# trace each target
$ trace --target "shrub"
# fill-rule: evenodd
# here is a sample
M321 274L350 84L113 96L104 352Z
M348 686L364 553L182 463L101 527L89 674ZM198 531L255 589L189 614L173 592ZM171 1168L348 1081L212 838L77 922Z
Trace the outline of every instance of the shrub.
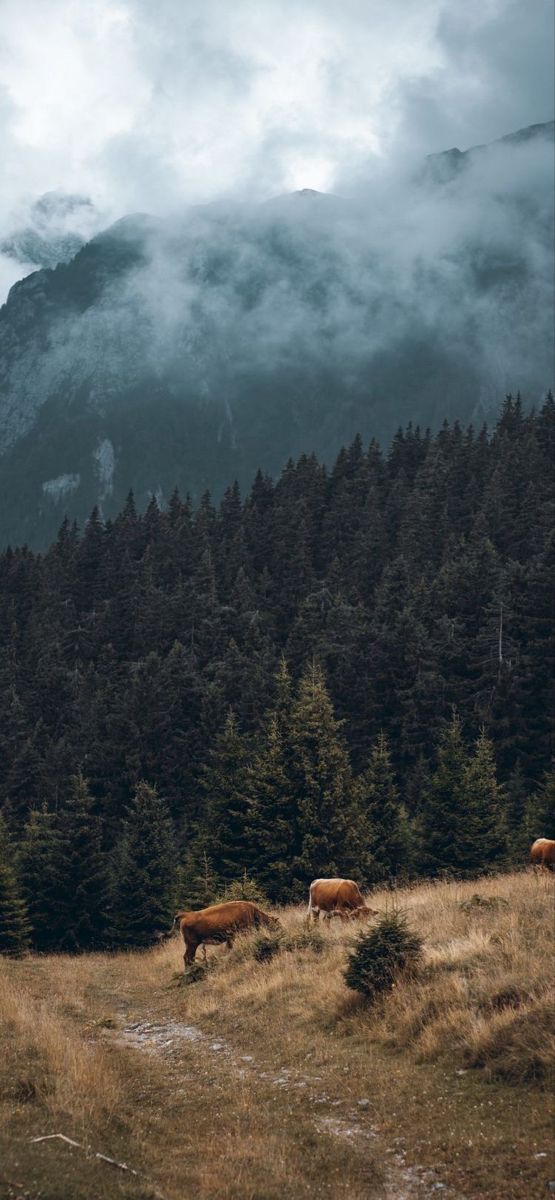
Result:
M326 940L320 930L314 927L300 929L298 932L291 935L286 939L284 947L287 951L304 950L310 950L318 954L322 952L326 945Z
M372 931L360 933L350 955L344 975L347 986L362 993L372 1001L380 993L391 988L401 973L415 970L421 961L422 951L422 939L408 928L405 916L399 910L382 915Z
M504 898L497 896L487 897L475 892L470 898L459 902L459 908L464 912L473 912L476 910L495 910L501 907L508 907L508 901Z
M184 986L188 986L201 981L205 978L208 970L208 963L194 961L188 964L184 974L179 976L180 985Z
M216 899L215 903L222 903L226 901L241 900L249 901L264 907L269 906L269 901L263 890L259 886L256 881L249 876L245 871L240 879L232 881Z
M263 963L267 962L274 958L283 948L283 936L278 932L265 933L257 934L253 941L252 946L252 954L256 962Z
M326 944L326 940L318 929L300 929L296 934L284 935L283 931L262 932L257 935L252 943L252 954L255 960L260 963L267 962L283 951L289 952L311 950L316 953L321 953Z

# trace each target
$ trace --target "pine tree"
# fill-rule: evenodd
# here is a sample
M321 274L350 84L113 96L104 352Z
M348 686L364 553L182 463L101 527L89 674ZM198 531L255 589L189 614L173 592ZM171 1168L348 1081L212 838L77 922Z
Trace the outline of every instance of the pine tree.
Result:
M317 876L346 875L355 865L362 850L364 839L361 816L352 796L349 759L334 712L321 667L313 662L304 670L292 709L289 735L291 748L291 777L298 806L299 838L299 852L294 867L297 881L305 885Z
M234 712L230 710L203 774L202 785L206 800L206 849L220 884L225 885L240 877L245 868L251 873L246 827L250 809L247 774L248 755L245 740L241 733Z
M541 783L526 804L521 829L521 847L524 854L534 840L540 837L555 838L555 771L545 772Z
M360 807L366 818L371 836L372 866L372 876L374 880L390 879L410 869L410 852L407 820L401 805L392 767L388 744L384 734L380 733L373 748L368 768L356 781L356 792Z
M207 853L203 846L202 839L197 837L185 856L183 863L179 865L177 870L175 891L177 908L181 911L200 909L215 903L218 892L218 882Z
M506 851L506 797L496 778L496 770L492 743L482 728L476 742L474 752L465 770L464 785L465 792L464 831L466 839L465 858L465 870L470 874L500 863Z
M420 850L421 865L433 874L445 869L459 875L472 875L501 861L506 849L506 807L504 793L497 783L492 743L483 730L479 735L472 756L468 755L463 743L460 718L454 714L450 725L444 733L438 747L436 768L425 795L420 820L421 845Z
M95 949L105 944L108 915L108 882L105 856L102 849L102 826L100 818L94 813L94 803L87 782L81 774L72 778L70 799L59 817L60 836L56 873L60 883L59 908L54 924L58 940L58 948L70 952Z
M273 711L269 717L260 748L248 770L248 786L251 799L251 806L247 820L247 838L251 846L251 859L256 879L270 899L278 903L285 903L292 898L291 887L291 858L298 841L297 807L288 771L287 750L278 715Z
M419 821L420 845L418 854L420 869L434 875L443 870L448 870L458 873L466 869L466 843L464 827L465 811L465 774L468 763L466 751L463 744L460 718L454 713L451 722L442 735L437 751L437 764L424 794Z
M31 812L24 830L22 842L19 849L19 870L23 892L26 899L31 926L33 947L39 951L50 951L58 949L60 900L64 889L63 874L65 868L60 846L60 838L55 814L44 808Z
M19 955L29 948L30 940L30 925L27 909L14 866L14 853L8 837L7 827L0 813L0 954Z
M127 811L123 834L117 847L114 860L112 933L115 943L125 946L147 946L156 939L156 935L168 929L175 905L176 863L173 826L166 802L143 780L138 786L134 797Z

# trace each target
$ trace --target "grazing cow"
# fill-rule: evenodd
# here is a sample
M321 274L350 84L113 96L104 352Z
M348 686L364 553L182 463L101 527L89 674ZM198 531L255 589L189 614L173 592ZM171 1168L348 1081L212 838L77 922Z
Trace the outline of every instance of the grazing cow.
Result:
M539 838L531 845L530 855L533 865L541 867L555 871L555 840L544 838Z
M315 879L310 886L307 919L310 923L311 916L315 921L319 919L320 912L324 913L324 919L329 919L335 915L345 918L360 918L378 914L367 906L357 884L353 880L339 878Z
M280 927L280 921L264 912L253 903L248 901L230 901L210 906L199 911L182 912L175 915L174 926L179 925L185 946L184 962L186 966L194 961L197 949L201 945L226 943L230 950L236 933L245 930L263 925L269 927Z

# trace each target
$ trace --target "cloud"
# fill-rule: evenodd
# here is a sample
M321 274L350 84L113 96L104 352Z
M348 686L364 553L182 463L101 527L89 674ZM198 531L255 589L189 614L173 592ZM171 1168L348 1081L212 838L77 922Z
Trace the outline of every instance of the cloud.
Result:
M264 195L305 186L328 190L359 177L384 155L428 153L459 142L463 148L549 116L551 83L549 70L551 2L543 0L524 6L517 0L408 0L253 0L156 0L10 0L3 0L4 48L0 64L4 116L0 146L3 165L0 208L7 215L23 197L57 189L88 194L113 217L134 210L164 212L183 204L209 201L221 195Z

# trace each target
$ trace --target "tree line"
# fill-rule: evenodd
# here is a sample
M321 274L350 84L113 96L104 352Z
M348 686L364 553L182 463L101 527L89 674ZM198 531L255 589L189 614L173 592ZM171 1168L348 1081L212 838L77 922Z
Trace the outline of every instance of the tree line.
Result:
M110 945L145 945L167 925L173 905L199 906L244 884L279 902L299 899L315 875L354 874L363 884L446 871L467 875L524 858L530 839L554 830L554 789L552 769L555 404L549 395L539 412L524 413L519 399L508 397L493 432L446 425L434 436L411 426L397 433L388 455L356 438L328 470L309 455L288 463L276 484L259 472L244 502L234 484L216 507L206 494L196 508L176 493L163 511L154 500L138 514L132 496L113 523L94 512L82 533L67 521L45 555L9 548L0 559L0 943L73 950Z

